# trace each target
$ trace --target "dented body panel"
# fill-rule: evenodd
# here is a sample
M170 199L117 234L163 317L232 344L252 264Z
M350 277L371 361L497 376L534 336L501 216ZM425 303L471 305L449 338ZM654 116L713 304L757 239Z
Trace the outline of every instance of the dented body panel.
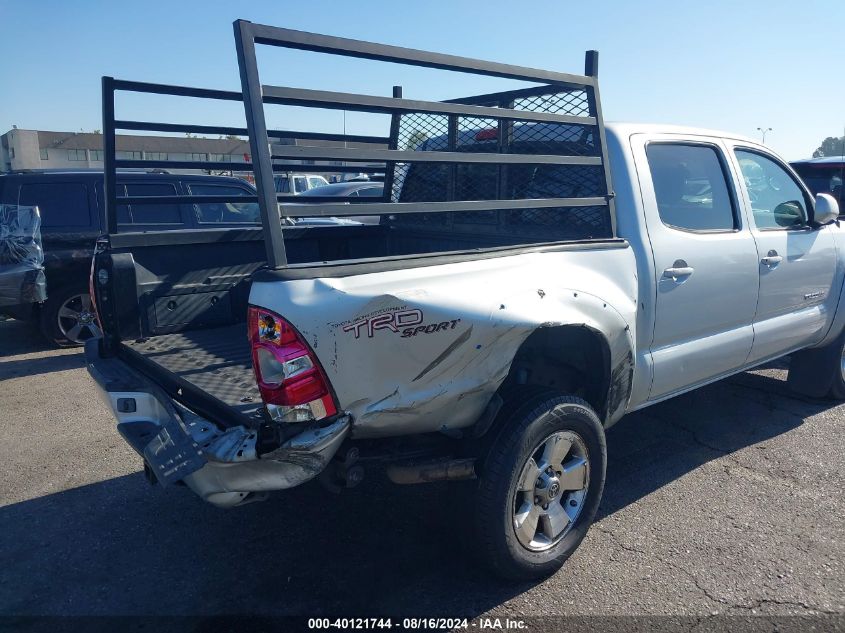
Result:
M527 253L488 259L336 278L323 278L252 284L250 303L280 313L298 329L315 351L334 389L341 408L353 417L352 438L393 436L463 428L474 424L508 373L519 346L538 328L573 326L589 328L606 339L612 370L605 421L610 424L625 413L633 381L633 360L638 292L635 260L632 249L597 245L593 248Z

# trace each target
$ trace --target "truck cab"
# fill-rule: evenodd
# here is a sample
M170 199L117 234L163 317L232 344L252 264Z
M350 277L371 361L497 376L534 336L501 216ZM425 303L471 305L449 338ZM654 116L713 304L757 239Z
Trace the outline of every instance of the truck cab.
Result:
M842 279L840 232L835 225L818 226L814 221L815 199L791 167L769 149L752 140L728 133L668 126L608 124L612 169L626 172L613 177L621 211L618 215L619 233L636 251L642 310L638 314L639 366L653 368L637 382L632 405L636 408L824 340L836 316Z

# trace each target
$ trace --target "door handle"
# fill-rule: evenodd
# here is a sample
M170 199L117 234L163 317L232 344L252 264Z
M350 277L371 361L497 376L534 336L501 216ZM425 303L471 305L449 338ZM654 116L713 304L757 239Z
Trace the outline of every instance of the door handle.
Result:
M767 255L761 259L761 263L766 266L772 268L776 266L783 261L783 257L779 255L776 250L770 250Z
M674 266L668 268L663 271L663 276L666 278L670 278L675 281L682 281L692 275L695 269L689 266L684 260L676 260L673 265Z

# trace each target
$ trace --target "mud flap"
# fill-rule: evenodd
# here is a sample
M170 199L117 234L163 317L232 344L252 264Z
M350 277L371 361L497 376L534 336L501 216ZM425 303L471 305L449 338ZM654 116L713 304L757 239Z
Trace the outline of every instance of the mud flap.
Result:
M821 398L827 396L833 384L835 373L839 367L842 346L845 341L845 330L835 341L824 347L804 350L792 354L790 358L790 366L787 379L788 387L794 392L808 397Z

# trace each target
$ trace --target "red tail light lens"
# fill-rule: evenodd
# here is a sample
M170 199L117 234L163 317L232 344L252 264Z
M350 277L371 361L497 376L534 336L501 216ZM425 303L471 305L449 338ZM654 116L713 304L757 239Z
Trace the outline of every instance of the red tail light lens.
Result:
M261 396L271 417L277 422L301 422L321 419L336 414L337 409L326 378L315 356L306 343L287 321L273 312L261 308L249 307L248 328L252 351L253 367Z
M95 268L96 256L92 257L89 278L89 282L88 286L92 309L96 323L102 327L102 322L99 317L95 292Z
M497 140L498 136L498 128L487 128L489 129L480 130L475 136L475 141L482 141Z

